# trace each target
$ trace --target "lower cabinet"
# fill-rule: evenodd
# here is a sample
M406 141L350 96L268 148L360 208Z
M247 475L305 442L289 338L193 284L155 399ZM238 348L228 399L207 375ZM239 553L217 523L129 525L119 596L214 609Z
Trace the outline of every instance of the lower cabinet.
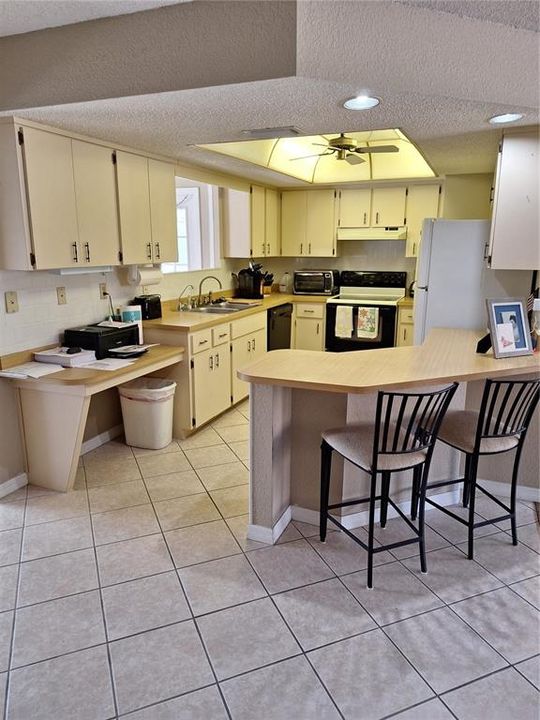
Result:
M192 360L192 382L193 416L196 427L205 423L228 408L231 403L230 382L231 362L229 345L221 345L196 354Z
M231 323L231 391L232 403L235 404L246 397L249 392L249 384L237 378L237 370L243 366L257 359L266 353L267 344L266 313L260 313Z
M398 347L403 346L409 346L413 345L414 327L413 312L413 308L409 306L400 306L398 309L398 319L396 337L396 344Z
M325 305L321 303L319 304L312 304L296 303L294 307L294 320L293 345L294 349L313 350L319 350L321 351L325 349Z

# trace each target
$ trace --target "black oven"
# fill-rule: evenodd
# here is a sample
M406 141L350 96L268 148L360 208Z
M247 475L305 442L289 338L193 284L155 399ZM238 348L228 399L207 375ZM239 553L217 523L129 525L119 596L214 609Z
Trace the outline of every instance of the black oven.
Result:
M396 305L372 306L376 308L378 317L376 334L374 338L358 337L357 331L358 325L358 312L360 308L365 307L360 304L356 305L345 305L351 308L351 330L350 337L336 336L336 321L337 309L341 305L335 301L331 304L327 302L326 309L326 320L325 343L327 351L339 352L393 347L395 343L397 309Z

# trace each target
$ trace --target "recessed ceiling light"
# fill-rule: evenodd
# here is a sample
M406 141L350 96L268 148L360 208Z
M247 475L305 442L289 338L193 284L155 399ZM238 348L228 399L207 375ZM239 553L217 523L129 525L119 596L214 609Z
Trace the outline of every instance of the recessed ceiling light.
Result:
M355 97L347 99L342 105L347 109L352 110L365 110L370 109L377 106L381 101L377 98L365 95L360 95Z
M508 113L504 114L498 115L489 118L489 124L502 124L515 122L523 118L525 116L520 113Z

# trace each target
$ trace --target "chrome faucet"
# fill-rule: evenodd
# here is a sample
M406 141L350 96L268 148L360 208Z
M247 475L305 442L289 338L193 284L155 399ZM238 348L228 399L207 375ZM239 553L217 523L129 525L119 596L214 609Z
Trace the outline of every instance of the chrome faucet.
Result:
M208 299L207 303L202 303L202 288L203 284L206 280L211 279L215 280L218 283L220 291L222 288L222 284L220 280L216 276L208 275L201 280L199 285L198 304L200 306L203 304L210 304L212 299L212 291L209 292Z
M192 284L188 284L180 294L178 298L177 309L178 311L183 310L190 310L192 307L192 294L194 291L194 287ZM182 302L182 298L185 294L188 289L191 289L191 292L188 296L188 300L187 304Z

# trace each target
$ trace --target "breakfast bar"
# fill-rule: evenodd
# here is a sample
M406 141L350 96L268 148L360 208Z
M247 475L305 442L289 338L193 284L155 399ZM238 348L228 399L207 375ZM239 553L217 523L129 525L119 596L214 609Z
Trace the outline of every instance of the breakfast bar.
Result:
M538 354L506 359L494 359L491 353L482 355L475 352L480 332L440 328L432 330L423 345L347 353L322 353L307 351L278 350L241 369L238 376L251 384L250 403L250 484L251 488L249 538L263 542L275 543L292 518L314 523L318 522L319 482L319 451L321 430L354 422L374 420L377 390L399 390L439 386L455 381L461 382L451 408L464 408L466 383L491 378L540 374L540 358ZM336 462L333 467L332 486L343 500L367 489L367 484L359 486L358 469ZM437 444L430 478L434 480L455 479L459 471L459 457L451 448ZM396 473L398 495L409 492L411 478L405 473ZM363 517L347 516L350 528L364 523ZM366 483L368 476L362 476L359 483Z

